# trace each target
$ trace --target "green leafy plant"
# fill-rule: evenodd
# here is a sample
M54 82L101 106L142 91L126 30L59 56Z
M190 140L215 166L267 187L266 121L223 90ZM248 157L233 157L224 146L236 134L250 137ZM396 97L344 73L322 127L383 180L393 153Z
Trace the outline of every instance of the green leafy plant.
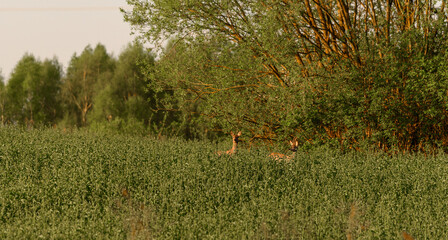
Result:
M447 235L446 183L448 163L444 154L427 157L421 154L399 154L392 156L379 152L354 152L344 153L323 146L306 152L299 150L290 162L272 160L263 148L249 151L243 147L231 157L220 157L215 154L217 148L211 142L176 139L160 140L149 137L105 134L98 132L74 131L70 133L50 129L32 130L2 127L0 133L0 239L31 239L44 238L77 239L104 238L110 239L167 238L195 239L200 238L221 238L342 239L346 238L391 239L400 237L403 232L417 239L422 238L440 239Z

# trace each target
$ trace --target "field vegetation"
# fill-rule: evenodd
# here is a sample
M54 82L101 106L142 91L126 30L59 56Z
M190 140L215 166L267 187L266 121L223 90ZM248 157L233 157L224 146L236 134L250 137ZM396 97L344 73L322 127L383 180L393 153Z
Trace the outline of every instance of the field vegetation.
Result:
M448 194L448 158L445 154L430 156L419 154L409 155L357 152L343 152L322 147L307 151L300 149L291 162L277 161L268 157L269 151L263 147L249 148L246 137L242 136L242 147L234 156L216 156L215 151L230 148L230 141L220 144L204 141L187 141L180 139L159 140L152 137L107 134L83 131L66 132L49 129L41 130L27 130L16 128L2 127L0 134L0 239L259 239L399 239L404 236L419 239L448 239L448 206L445 201Z
M127 0L128 8L122 10L124 21L128 22L136 35L136 41L126 46L116 57L101 44L89 45L80 53L75 53L65 70L56 58L42 60L27 52L9 76L0 76L0 239L369 239L448 239L448 73L448 10L445 0L398 0L384 1L362 0L281 0L151 1ZM243 134L234 138L234 144L242 140L236 153L231 149L230 132ZM268 157L272 151L287 154L282 161ZM286 152L287 143L294 138L293 148L298 148L295 155Z

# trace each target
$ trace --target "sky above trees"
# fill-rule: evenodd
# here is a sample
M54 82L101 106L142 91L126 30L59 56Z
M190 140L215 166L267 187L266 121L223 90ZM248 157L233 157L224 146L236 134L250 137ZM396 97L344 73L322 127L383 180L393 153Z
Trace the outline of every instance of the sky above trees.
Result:
M5 80L9 79L12 70L25 53L29 53L41 59L57 57L65 68L74 52L81 52L89 44L94 45L102 43L116 56L133 38L129 24L123 21L123 17L119 10L120 6L126 8L126 0L79 0L75 1L63 0L0 0L0 68Z

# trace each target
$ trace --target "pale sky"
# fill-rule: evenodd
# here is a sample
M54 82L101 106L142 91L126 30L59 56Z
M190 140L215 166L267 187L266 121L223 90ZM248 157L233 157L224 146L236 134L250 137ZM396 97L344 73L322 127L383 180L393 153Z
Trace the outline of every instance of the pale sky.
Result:
M71 58L74 53L80 54L89 43L93 48L97 43L102 43L110 53L117 57L124 47L133 40L134 36L130 35L131 31L130 25L124 22L122 14L119 10L120 7L128 8L125 0L0 0L0 65L1 73L7 82L12 70L25 53L30 53L40 60L56 56L65 70Z

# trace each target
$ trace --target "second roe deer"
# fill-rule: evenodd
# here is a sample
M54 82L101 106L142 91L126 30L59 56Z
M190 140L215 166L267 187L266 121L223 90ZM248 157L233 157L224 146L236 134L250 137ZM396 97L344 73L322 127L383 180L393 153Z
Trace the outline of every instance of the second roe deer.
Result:
M233 145L231 149L227 151L219 151L215 153L219 156L224 155L230 155L230 156L236 153L237 147L239 140L240 135L241 137L241 131L240 131L236 134L235 134L231 131L230 133L232 137L233 143Z
M276 160L283 160L288 161L294 158L296 151L297 153L298 146L298 142L296 138L294 138L293 141L290 141L290 147L291 145L290 151L292 151L292 154L288 155L279 153L270 153L272 154L268 155Z

